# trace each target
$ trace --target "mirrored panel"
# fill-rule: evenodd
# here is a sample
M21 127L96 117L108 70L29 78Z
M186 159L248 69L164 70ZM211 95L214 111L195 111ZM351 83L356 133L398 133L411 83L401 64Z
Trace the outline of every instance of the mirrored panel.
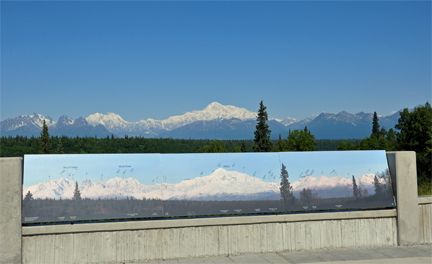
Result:
M273 212L279 210L280 197L278 185L279 157L278 153L208 153L204 154L161 154L163 180L165 181L164 194L164 211L170 215L210 215Z
M85 220L209 215L250 214L336 209L345 209L391 207L395 207L385 151L335 151L331 152L236 153L176 154L105 154L73 155L26 155L24 161L23 206L23 223L54 222L65 222Z
M287 211L359 208L394 207L395 204L391 186L391 180L385 151L330 151L326 152L284 152L280 153L281 168L285 169L284 175L288 178L281 186L282 197Z
M36 222L75 221L81 220L129 218L147 217L163 215L162 202L162 193L154 182L161 178L160 163L160 154L79 154L77 155L25 155L24 162L23 205L23 223Z

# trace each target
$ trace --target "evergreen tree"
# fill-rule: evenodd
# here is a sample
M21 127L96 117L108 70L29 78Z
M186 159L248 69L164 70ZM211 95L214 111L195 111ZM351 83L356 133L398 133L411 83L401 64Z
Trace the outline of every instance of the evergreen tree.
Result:
M379 146L378 140L374 133L370 135L372 136L362 139L358 145L358 149L361 150L376 150L380 149Z
M279 138L277 144L277 152L281 152L285 150L285 148L284 141L282 139L280 134L279 133Z
M29 190L23 200L22 207L23 215L25 216L29 216L33 215L34 211L34 208L32 202L34 199L32 194Z
M373 120L372 135L373 133L378 140L380 137L380 126L378 122L379 120L377 116L377 114L378 113L374 112Z
M34 200L33 198L33 194L29 191L28 191L24 199L24 203L27 202Z
M382 197L384 192L383 187L379 181L378 177L375 174L374 180L375 196L380 197Z
M285 209L286 212L287 210L287 205L291 205L295 203L295 198L292 192L293 187L291 186L289 181L288 180L289 176L285 166L282 162L281 176L280 174L281 179L280 186L280 190L281 198L284 203Z
M339 144L337 148L337 150L354 150L358 147L355 145L354 146L350 140L340 140Z
M214 140L210 142L210 145L205 145L203 149L198 150L198 152L211 153L215 153L228 152L228 151L224 145L222 145L220 141Z
M77 201L81 200L81 196L80 191L78 187L78 183L76 180L76 184L75 189L73 195L73 200Z
M261 101L260 104L260 108L259 108L256 121L258 122L256 126L256 130L254 133L255 137L254 141L255 141L253 148L254 152L271 152L273 149L273 145L270 139L271 130L269 130L269 126L266 122L268 119L268 115L266 111L266 107L263 105L263 101Z
M386 138L390 141L396 140L397 139L396 135L396 131L392 128L390 128L386 135Z
M360 190L357 185L356 182L354 175L352 177L353 191L353 195L355 198L359 198L361 195Z
M315 199L319 198L318 197L317 193L312 193L312 190L310 189L306 189L304 187L302 191L300 191L300 198L299 198L302 205L312 205Z
M243 139L241 146L241 152L247 152L245 141Z
M48 131L48 127L46 124L45 120L44 119L42 130L40 136L40 151L39 149L40 154L50 154L51 152L51 141L50 136Z
M61 137L60 139L59 137L57 148L57 154L64 154L62 143Z

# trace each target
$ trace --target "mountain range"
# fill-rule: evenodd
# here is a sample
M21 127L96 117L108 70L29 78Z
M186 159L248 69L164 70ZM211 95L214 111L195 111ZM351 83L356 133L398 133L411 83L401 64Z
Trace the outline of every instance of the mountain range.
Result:
M163 183L149 186L141 184L138 180L131 177L127 179L117 178L113 178L105 182L94 183L89 180L85 180L79 186L81 198L100 199L126 199L126 197L133 197L137 199L150 198L156 198L164 200L217 200L221 201L226 200L276 200L280 199L279 183L266 182L259 178L253 177L246 174L234 171L229 171L219 168L210 175L182 181L176 184ZM335 176L331 178L322 175L318 178L309 176L292 183L293 192L296 197L300 197L300 192L304 189L310 189L320 197L325 198L350 197L353 193L352 180L341 177ZM72 198L76 183L72 180L63 178L56 180L51 180L34 185L23 189L23 195L25 196L29 190L33 194L33 198L52 198L59 199ZM369 195L375 194L374 185L374 174L365 174L356 179L357 184L361 190L366 189Z
M126 135L133 136L192 139L253 139L256 123L256 113L243 108L213 102L202 110L188 112L182 115L170 117L164 120L147 119L136 122L125 121L120 115L113 113L102 114L96 113L84 118L80 117L75 120L65 115L61 116L57 122L48 117L36 113L3 120L0 124L0 136L39 136L44 119L51 135L75 137L91 136L104 137L111 135L122 137ZM298 120L288 117L284 119L268 119L272 139L277 139L280 134L284 138L288 137L289 130L302 129L306 126L317 139L361 139L371 135L373 113L362 113L352 114L343 111L337 114L333 114L324 112L302 120ZM387 129L393 128L398 123L399 111L389 116L380 117L379 124Z

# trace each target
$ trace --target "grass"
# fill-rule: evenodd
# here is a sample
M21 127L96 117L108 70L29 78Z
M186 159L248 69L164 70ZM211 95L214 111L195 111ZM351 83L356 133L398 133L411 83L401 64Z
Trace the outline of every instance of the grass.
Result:
M428 180L420 180L419 178L418 187L418 195L421 196L428 195L432 195L432 181Z

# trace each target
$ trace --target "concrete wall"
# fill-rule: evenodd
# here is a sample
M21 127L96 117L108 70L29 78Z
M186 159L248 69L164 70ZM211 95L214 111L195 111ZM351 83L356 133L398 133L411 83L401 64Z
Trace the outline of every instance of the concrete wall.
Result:
M414 151L401 151L397 152L387 152L388 164L392 179L392 185L396 199L398 213L397 217L398 233L398 245L414 245L419 243L420 228L419 227L419 216L418 199L416 165L416 155Z
M91 232L85 232L88 227L78 225L74 232L68 227L64 227L70 233L65 233L61 226L53 226L50 231L45 227L39 231L26 228L23 239L23 263L72 263L127 262L160 259L187 258L209 256L234 255L249 253L258 253L293 250L306 250L328 248L351 247L397 246L396 210L377 211L305 214L301 215L289 215L250 217L234 217L219 219L217 225L212 222L217 219L193 219L177 220L149 221L149 225L165 222L163 227L147 229L142 229L142 222L133 222L115 223L105 226L107 231ZM191 221L195 223L195 227L177 227ZM32 235L40 232L53 233L45 235ZM264 223L254 223L264 219ZM243 224L235 224L241 221L247 222ZM304 220L308 218L315 221ZM209 225L204 225L207 220Z
M420 221L419 225L420 231L420 236L419 241L420 243L431 244L432 242L432 196L429 196L425 197L419 197L419 217Z
M22 192L22 158L1 158L0 161L0 263L21 263L21 214Z

